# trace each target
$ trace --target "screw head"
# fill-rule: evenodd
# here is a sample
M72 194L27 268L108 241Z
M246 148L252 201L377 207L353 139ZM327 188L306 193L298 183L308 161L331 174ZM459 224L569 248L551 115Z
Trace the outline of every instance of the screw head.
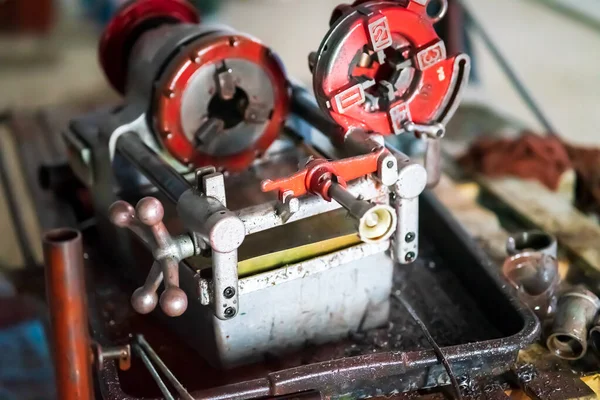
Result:
M223 296L228 299L230 299L234 297L235 295L235 289L231 287L227 287L223 292Z
M405 239L406 242L409 243L413 242L416 238L416 236L414 232L410 232L406 234Z
M235 316L236 312L235 308L231 307L227 307L224 312L224 316L227 318L231 318Z
M390 160L390 161L387 162L387 167L390 169L394 167L394 162Z
M405 259L406 262L411 262L415 260L416 256L417 255L413 252L410 252L406 254Z

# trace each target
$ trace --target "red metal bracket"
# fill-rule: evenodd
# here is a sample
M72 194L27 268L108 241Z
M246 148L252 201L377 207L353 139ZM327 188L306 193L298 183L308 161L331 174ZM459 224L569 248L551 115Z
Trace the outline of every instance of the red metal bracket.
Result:
M328 193L331 183L335 182L345 187L348 182L361 177L378 171L378 161L381 156L386 150L383 147L378 150L367 154L334 161L328 161L324 159L315 159L310 161L304 169L291 176L274 180L267 179L261 182L261 191L268 192L278 190L280 200L289 195L297 197L310 193L317 194L327 201L332 201Z

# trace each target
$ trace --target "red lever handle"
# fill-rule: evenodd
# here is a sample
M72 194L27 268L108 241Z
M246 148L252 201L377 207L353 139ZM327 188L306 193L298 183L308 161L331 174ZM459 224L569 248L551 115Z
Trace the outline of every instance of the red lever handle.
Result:
M280 200L283 200L284 193L290 194L294 197L299 197L305 194L310 193L318 194L326 200L331 201L328 191L333 181L345 187L347 182L378 171L378 162L379 158L386 149L382 148L376 151L366 154L334 161L328 161L324 159L317 159L310 161L304 169L291 176L274 180L267 179L261 182L261 191L268 192L278 190Z

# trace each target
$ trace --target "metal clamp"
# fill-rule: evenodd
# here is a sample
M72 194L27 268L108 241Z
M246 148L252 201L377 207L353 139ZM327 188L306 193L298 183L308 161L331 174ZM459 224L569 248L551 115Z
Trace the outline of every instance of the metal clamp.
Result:
M216 317L223 320L233 318L239 310L238 269L238 249L244 240L246 233L245 225L238 216L226 208L226 202L224 180L222 173L217 173L214 167L204 167L196 171L196 187L185 192L180 198L177 205L177 211L186 228L193 234L195 242L210 247L212 255L212 280L201 285L203 289L199 296L202 304L207 305L211 304Z
M298 197L310 193L318 195L327 201L335 200L346 209L357 222L357 231L362 241L372 243L387 240L393 233L397 224L396 212L388 205L374 204L356 197L346 190L347 182L381 170L382 166L380 161L382 158L390 162L383 167L394 171L394 177L397 166L395 160L388 160L391 155L385 148L381 147L370 153L335 161L329 161L322 159L311 159L304 169L291 176L275 180L264 180L261 185L262 190L266 192L278 190L280 199L284 205L289 204L292 197ZM285 211L289 213L291 207L287 206ZM384 173L380 176L388 175Z
M181 316L187 308L188 301L185 292L179 288L179 262L184 259L195 255L199 253L191 237L187 235L172 238L163 222L164 209L160 201L152 197L146 197L139 201L135 209L128 203L122 200L114 203L109 210L109 217L112 223L121 228L128 228L151 248L155 261L151 268L144 285L136 290L131 297L131 304L136 311L142 314L147 314L154 310L158 302L157 291L164 278L166 288L160 297L160 306L165 314L172 317Z
M411 161L409 157L402 153L398 152L393 152L398 161L399 169L399 178L394 188L394 192L393 201L398 219L398 224L396 230L394 241L393 252L395 260L401 264L408 264L414 262L418 256L419 240L419 196L425 189L427 182L428 174L425 168L419 164Z

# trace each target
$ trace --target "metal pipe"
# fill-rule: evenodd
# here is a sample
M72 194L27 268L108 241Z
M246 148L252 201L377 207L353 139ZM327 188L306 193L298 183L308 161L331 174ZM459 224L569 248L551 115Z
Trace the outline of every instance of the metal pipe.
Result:
M128 132L120 136L116 144L116 150L128 160L140 172L173 202L176 203L181 195L186 191L192 187L182 176L141 140L138 135L132 132Z
M548 349L559 357L568 360L576 360L584 356L587 350L587 343L588 329L592 323L594 318L600 307L600 301L598 297L583 287L578 287L560 296L556 313L551 332L547 340L547 345Z
M58 398L62 400L80 400L92 398L91 355L84 274L84 265L81 235L79 231L68 229L58 229L46 233L43 240L47 296L50 312L53 354L56 374L56 382Z

